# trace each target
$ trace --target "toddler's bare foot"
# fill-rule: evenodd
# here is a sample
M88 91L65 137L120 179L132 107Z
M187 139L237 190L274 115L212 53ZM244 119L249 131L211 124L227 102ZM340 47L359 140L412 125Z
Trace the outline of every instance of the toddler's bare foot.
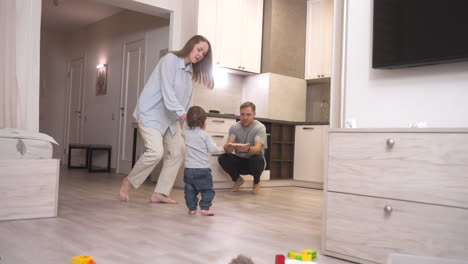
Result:
M150 198L150 202L153 203L164 203L173 204L177 204L177 201L176 201L172 199L168 196L160 193L154 192Z
M201 210L201 214L205 216L214 216L215 215L214 212L207 210Z
M252 192L253 194L257 194L260 193L260 184L254 184L253 187Z
M119 199L122 201L129 201L129 193L131 189L132 186L127 177L125 177L122 181L119 193Z
M234 184L231 190L231 192L237 192L239 188L244 182L243 178L241 177L239 177Z
M191 215L195 215L196 213L196 211L189 211L188 214Z

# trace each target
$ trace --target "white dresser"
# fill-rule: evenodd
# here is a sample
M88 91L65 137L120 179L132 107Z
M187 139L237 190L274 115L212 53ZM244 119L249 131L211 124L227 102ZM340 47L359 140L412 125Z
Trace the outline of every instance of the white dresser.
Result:
M329 131L329 143L327 167L327 177L325 183L325 202L323 220L322 253L361 263L385 263L388 254L396 252L419 255L468 260L468 129L334 129Z
M206 121L206 126L205 130L211 135L214 141L218 147L223 147L227 140L230 127L236 123L236 119L228 119L224 118L208 117ZM220 166L218 162L218 155L211 155L209 159L209 165L212 171L212 173L214 188L226 188L232 186L232 181L230 177ZM225 186L228 182L229 186Z

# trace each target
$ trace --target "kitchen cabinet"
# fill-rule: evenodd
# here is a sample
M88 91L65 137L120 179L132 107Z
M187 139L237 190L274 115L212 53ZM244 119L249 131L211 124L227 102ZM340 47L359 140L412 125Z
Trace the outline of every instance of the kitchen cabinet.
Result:
M256 73L260 73L261 59L262 33L263 9L263 0L199 0L198 33L207 37L212 45L213 57L213 61L217 67L224 67L236 70Z
M387 256L391 253L396 253L458 259L468 259L468 252L465 247L468 243L468 168L468 129L332 129L329 134L329 144L327 168L328 173L325 194L325 204L323 218L324 225L323 244L324 254L360 263L385 263Z
M324 163L324 149L326 142L328 126L319 126L302 125L296 126L295 133L294 165L294 180L308 181L311 182L323 183Z
M327 78L331 77L331 65L332 43L333 0L308 0L307 5L306 41L305 79L314 79Z

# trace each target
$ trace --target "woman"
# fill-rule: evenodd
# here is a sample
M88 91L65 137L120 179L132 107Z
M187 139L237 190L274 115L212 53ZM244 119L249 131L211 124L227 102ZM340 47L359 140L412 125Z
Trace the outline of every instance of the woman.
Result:
M134 116L138 122L139 130L145 146L145 151L136 163L129 175L122 180L119 196L120 200L129 201L129 193L132 187L139 188L163 157L164 149L168 153L164 156L163 165L156 187L150 198L150 202L174 204L178 203L169 197L177 174L183 160L184 147L180 129L179 120L185 121L188 108L192 106L193 82L212 88L214 84L212 73L212 53L209 41L201 35L191 37L181 50L169 52L162 57L152 73L139 98L135 111Z

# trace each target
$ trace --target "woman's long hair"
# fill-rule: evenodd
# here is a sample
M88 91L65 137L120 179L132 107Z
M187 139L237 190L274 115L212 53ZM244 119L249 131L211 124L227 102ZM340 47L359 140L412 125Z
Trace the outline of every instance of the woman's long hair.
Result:
M188 40L185 45L181 50L175 51L171 51L169 52L183 58L188 57L192 50L195 45L201 42L206 42L209 48L206 54L203 59L196 63L192 65L193 72L192 79L195 82L203 85L209 88L213 88L214 86L213 70L212 57L212 48L210 42L204 37L200 35L195 35Z

